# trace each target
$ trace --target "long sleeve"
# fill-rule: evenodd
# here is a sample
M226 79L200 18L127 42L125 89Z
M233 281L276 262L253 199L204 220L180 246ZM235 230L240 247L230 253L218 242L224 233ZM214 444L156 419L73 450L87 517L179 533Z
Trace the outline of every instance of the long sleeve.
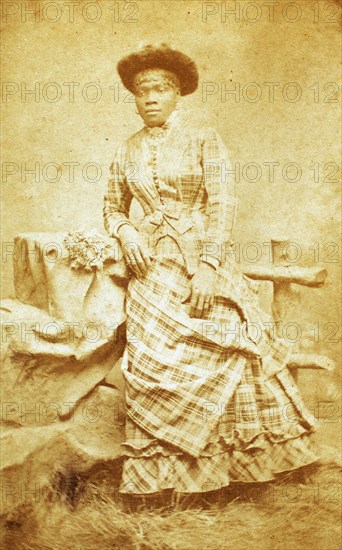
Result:
M232 172L227 150L218 133L213 128L208 128L205 132L202 157L205 187L207 192L207 213L209 217L208 226L205 239L203 243L203 252L201 255L201 259L210 263L211 258L215 258L219 264L225 257L224 244L230 240L236 214L237 200L234 195L234 176Z
M108 192L104 197L104 209L103 207L104 225L106 230L110 236L117 236L117 232L120 226L124 223L129 223L129 209L132 198L123 169L125 158L125 147L122 145L117 148L114 160L110 167L110 172L111 176L108 182Z

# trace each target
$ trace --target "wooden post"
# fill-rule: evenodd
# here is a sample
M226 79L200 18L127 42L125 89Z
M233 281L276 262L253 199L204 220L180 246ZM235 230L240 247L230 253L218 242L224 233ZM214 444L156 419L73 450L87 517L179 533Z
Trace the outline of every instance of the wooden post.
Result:
M294 322L295 317L292 315L296 310L299 300L299 292L295 289L294 285L288 282L277 282L273 281L273 298L272 309L274 320L276 324L276 330L278 337L285 338L289 337L293 334L290 323ZM290 244L288 239L280 239L282 240L271 239L272 262L274 266L288 267L294 263L289 261L289 246ZM296 370L292 370L294 376L297 380L297 374Z

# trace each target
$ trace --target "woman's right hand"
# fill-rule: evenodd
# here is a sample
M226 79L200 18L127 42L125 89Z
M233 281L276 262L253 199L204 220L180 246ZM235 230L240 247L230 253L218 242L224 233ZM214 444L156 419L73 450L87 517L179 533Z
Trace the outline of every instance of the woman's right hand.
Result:
M141 276L145 275L148 269L152 264L149 252L142 240L142 239L138 231L131 225L125 224L120 227L118 231L118 235L122 248L125 260L127 264L137 276Z

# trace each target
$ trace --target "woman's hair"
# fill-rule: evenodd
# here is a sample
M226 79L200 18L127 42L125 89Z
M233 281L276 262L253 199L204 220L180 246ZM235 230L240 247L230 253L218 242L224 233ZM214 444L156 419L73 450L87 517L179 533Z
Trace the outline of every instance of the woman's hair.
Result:
M162 69L157 68L153 69L146 69L137 73L134 78L134 90L136 90L139 85L145 81L148 80L154 76L162 77L165 83L169 84L171 86L180 93L181 89L180 83L178 77L174 72Z

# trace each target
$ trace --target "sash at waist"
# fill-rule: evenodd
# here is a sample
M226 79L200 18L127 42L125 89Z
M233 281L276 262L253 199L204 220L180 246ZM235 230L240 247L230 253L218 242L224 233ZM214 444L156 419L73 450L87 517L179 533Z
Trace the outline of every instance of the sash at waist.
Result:
M143 219L137 224L136 229L142 234L152 252L161 238L167 235L174 239L177 243L180 249L186 265L189 274L193 274L197 271L201 258L201 254L209 254L207 248L204 248L209 222L209 215L201 208L195 208L187 205L179 201L169 201L165 204L158 204L152 212L146 213ZM217 248L219 243L213 243Z
M203 238L208 221L208 217L206 213L199 209L194 209L186 206L180 202L174 202L160 205L151 213L147 214L139 225L138 230L152 235L161 225L166 224L172 228L178 235L182 235L196 225L201 233L201 238Z

